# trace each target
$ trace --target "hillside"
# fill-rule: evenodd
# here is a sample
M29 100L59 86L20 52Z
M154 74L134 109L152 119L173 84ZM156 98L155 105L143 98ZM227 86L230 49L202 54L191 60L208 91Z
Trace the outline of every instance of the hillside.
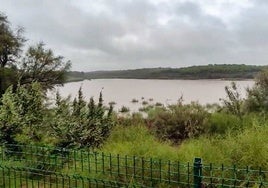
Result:
M235 64L231 65L223 64L221 65L215 65L195 66L180 68L150 68L127 70L105 71L84 72L80 72L74 71L68 73L68 81L77 81L87 79L98 79L113 78L136 79L251 79L261 70L268 67L268 66L243 65L237 65Z

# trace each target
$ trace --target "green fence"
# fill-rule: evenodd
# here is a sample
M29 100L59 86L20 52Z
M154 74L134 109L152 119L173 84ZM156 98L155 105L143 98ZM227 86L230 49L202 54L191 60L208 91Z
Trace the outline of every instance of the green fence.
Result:
M183 163L161 159L147 159L136 156L127 156L107 154L90 151L76 150L69 150L62 148L54 148L23 145L4 145L0 147L0 187L95 187L268 187L268 183L267 178L268 172L261 169L239 168L235 166L229 167L223 165L219 166L209 165L202 164L201 159L197 158L192 163Z

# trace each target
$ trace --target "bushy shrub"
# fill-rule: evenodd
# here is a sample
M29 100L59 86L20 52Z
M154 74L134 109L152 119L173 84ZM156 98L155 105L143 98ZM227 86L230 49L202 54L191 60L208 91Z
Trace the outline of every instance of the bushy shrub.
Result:
M56 138L56 146L61 147L66 147L70 148L74 147L79 148L90 147L92 148L100 146L108 136L113 126L112 115L112 105L107 111L103 104L102 93L100 93L99 100L97 105L92 97L89 103L86 103L83 96L81 88L78 93L78 98L74 99L73 103L69 103L68 99L62 99L58 94L56 101L56 106L53 110L53 118L50 124L50 131L52 135Z
M206 124L205 132L209 134L224 134L229 131L232 131L237 130L242 127L242 122L240 118L232 114L230 114L222 112L215 112L217 113L212 113Z
M224 112L216 112L211 114L209 118L205 127L205 132L209 134L214 136L219 135L223 135L229 132L236 133L245 129L251 127L255 120L265 123L265 118L259 115L260 114L251 113L243 115L242 119L239 117L235 115Z
M219 99L223 102L225 109L225 111L229 113L238 116L241 120L244 113L243 108L243 104L244 100L241 97L241 95L235 82L233 82L232 81L231 86L225 86L225 90L227 97L226 99Z
M64 99L58 94L57 94L55 106L46 106L46 99L40 84L36 83L33 83L26 86L18 86L15 92L11 87L6 91L1 100L0 117L0 139L1 143L12 144L22 144L45 145L65 147L75 147L79 148L86 147L99 147L104 141L110 133L113 123L111 118L112 114L112 106L107 111L103 104L102 93L100 93L99 101L96 105L92 97L89 103L85 102L83 96L81 88L78 94L78 98L71 103L68 98Z
M129 114L124 116L117 116L119 115L114 116L114 120L116 125L119 126L131 126L140 125L144 125L145 120L144 119L141 113L131 113L133 114Z
M199 135L204 132L204 126L206 123L209 115L207 111L203 107L197 103L193 103L185 105L178 103L177 105L173 105L169 106L167 110L159 110L159 112L155 114L153 118L149 116L150 121L150 125L158 137L164 140L170 140L177 143L185 139L194 137Z
M24 86L18 86L14 92L12 86L8 88L2 97L1 102L2 104L0 110L0 139L2 143L13 144L38 144L43 142L46 134L40 130L44 130L44 125L43 125L45 113L44 96L42 92L40 84L34 83L26 87Z
M17 83L18 79L19 75L18 77L18 72L16 68L15 67L7 68L2 68L1 66L0 71L0 97L1 99L2 95L8 87L12 85L15 86Z
M248 89L247 90L247 94L248 96L246 100L246 107L248 111L253 112L268 112L268 69L265 69L259 73L255 79L255 83L253 87Z

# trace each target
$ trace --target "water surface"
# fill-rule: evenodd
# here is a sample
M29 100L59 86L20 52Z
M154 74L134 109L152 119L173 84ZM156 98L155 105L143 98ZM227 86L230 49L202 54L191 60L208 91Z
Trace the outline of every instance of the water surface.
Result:
M202 104L213 103L220 103L219 98L225 98L226 96L224 89L225 86L230 85L231 81L213 80L155 80L145 79L147 80L139 79L97 79L95 80L86 80L79 82L74 82L68 83L61 87L57 88L62 95L65 96L71 95L73 97L77 96L77 92L81 86L82 87L84 95L87 101L91 97L97 100L99 95L99 92L102 91L105 104L107 104L112 101L116 102L115 108L118 109L123 105L131 108L132 111L137 111L142 105L142 101L147 101L151 104L155 104L157 102L167 105L176 103L181 96L183 96L184 102L188 103L192 101L197 101ZM243 98L246 94L245 88L252 86L254 82L250 80L245 81L236 81ZM137 99L139 103L131 103L132 99Z

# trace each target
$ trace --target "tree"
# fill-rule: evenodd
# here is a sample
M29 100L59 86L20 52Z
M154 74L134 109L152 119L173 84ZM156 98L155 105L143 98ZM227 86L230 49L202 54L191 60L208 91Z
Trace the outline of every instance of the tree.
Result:
M10 24L7 19L7 17L0 13L0 67L3 68L10 64L10 66L14 63L16 63L17 58L19 58L21 52L21 48L23 45L25 41L25 39L22 35L23 31L23 28L18 28L17 30L13 31L10 26Z
M14 85L16 86L18 79L18 73L16 68L14 67L10 68L0 68L0 99L2 95L9 86Z
M3 96L2 95L7 88L11 85L16 83L17 82L16 65L17 60L20 56L21 52L21 48L23 45L25 41L24 37L22 36L23 30L22 28L18 28L17 30L13 31L11 28L6 16L0 13L0 96Z
M55 56L51 49L45 49L43 43L39 43L35 46L30 46L26 54L22 60L20 71L20 84L25 85L35 82L40 83L43 89L52 89L56 84L62 85L65 80L65 75L71 66L70 61L64 61L62 56Z
M55 56L51 49L45 49L43 43L38 43L37 45L29 47L26 53L22 59L21 58L22 47L26 39L22 36L23 32L23 28L19 28L13 31L6 16L0 13L0 97L10 85L16 86L19 82L21 86L22 85L30 85L31 83L38 82L44 90L51 89L58 84L63 84L65 80L65 73L69 70L70 66L70 61L64 61L62 56ZM13 90L17 90L14 87Z

